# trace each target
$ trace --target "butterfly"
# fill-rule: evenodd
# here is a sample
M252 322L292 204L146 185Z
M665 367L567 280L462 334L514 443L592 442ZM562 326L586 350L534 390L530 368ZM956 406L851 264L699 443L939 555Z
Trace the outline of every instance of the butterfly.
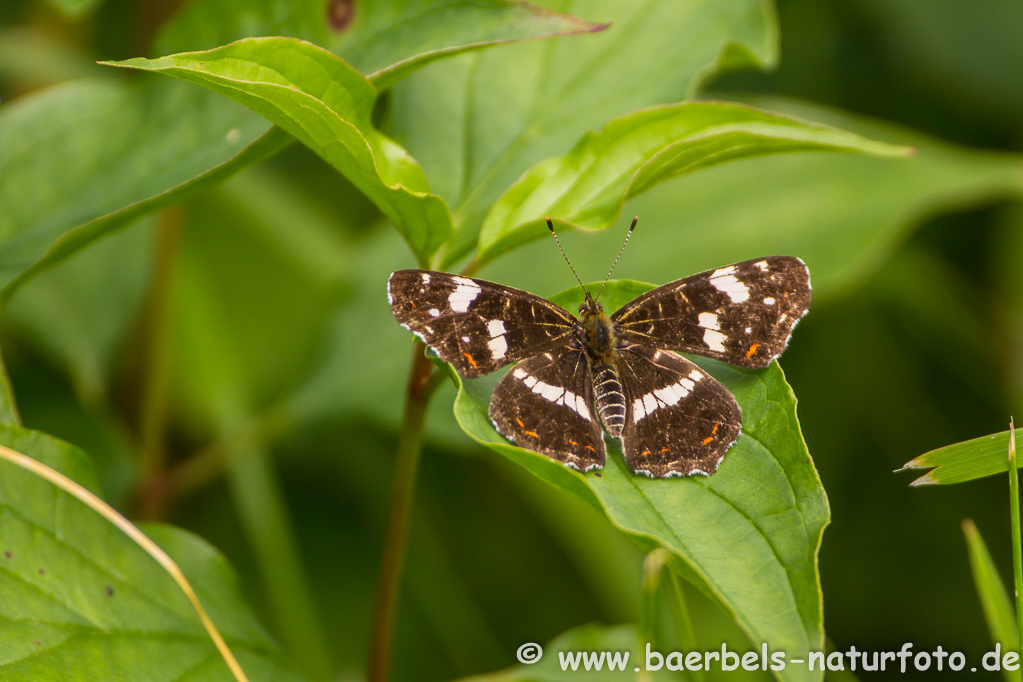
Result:
M497 431L516 445L542 453L583 473L602 467L607 459L603 432L621 440L625 461L633 472L656 478L714 473L741 431L741 412L733 395L717 380L678 352L707 357L743 368L764 368L785 349L794 326L808 310L811 294L808 268L799 258L776 255L732 264L673 281L639 296L609 316L587 290L578 316L536 295L501 284L454 274L422 270L400 270L389 276L388 297L393 316L464 377L477 378L514 363L495 388L488 413Z

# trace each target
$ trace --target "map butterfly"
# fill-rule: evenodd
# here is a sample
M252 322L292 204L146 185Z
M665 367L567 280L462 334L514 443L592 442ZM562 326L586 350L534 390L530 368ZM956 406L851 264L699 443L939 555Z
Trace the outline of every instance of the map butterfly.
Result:
M811 294L808 269L800 259L784 255L748 260L676 280L642 294L608 317L597 299L586 290L578 319L562 307L522 290L474 278L420 269L393 272L388 283L389 302L396 319L466 378L479 377L515 363L496 386L488 412L498 432L516 444L544 454L583 473L602 467L607 459L603 433L621 439L625 461L632 471L656 478L714 473L740 432L742 420L737 401L723 385L677 352L699 355L744 368L764 368L785 349L794 326L808 310Z

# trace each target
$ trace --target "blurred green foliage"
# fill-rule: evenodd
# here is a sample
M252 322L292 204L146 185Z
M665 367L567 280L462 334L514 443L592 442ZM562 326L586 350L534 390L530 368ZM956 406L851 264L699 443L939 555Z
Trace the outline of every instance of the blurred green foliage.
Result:
M251 111L197 86L147 74L126 79L91 62L208 49L248 35L284 34L308 39L341 55L366 76L420 53L495 38L494 25L463 17L466 33L425 22L405 52L382 53L330 26L323 2L294 3L280 16L274 3L7 0L0 8L0 115L13 109L0 133L0 282L16 282L37 263L74 255L2 294L9 297L0 339L24 424L72 442L92 454L105 496L128 513L166 520L200 534L228 556L257 615L312 678L356 679L362 674L410 343L383 305L385 276L416 261L370 201L318 157ZM614 10L611 3L542 3L598 23L623 12L605 33L508 44L435 62L398 82L376 102L372 120L410 152L454 215L456 240L441 254L448 264L465 263L492 203L535 161L568 152L583 134L632 109L694 96L739 101L919 149L912 161L834 153L792 153L737 161L665 182L624 205L642 223L618 270L624 276L659 283L724 263L770 253L799 254L814 272L815 300L783 360L804 435L832 507L820 554L826 632L838 649L896 650L905 642L962 650L974 661L990 646L958 523L970 515L987 539L994 565L1008 576L1008 525L1002 479L912 491L891 471L924 451L998 431L1023 403L1023 156L1023 83L1018 76L1023 6L1005 1L780 0L777 11L760 2L716 3L711 19L694 3L650 3ZM641 554L602 514L467 439L452 415L453 387L434 397L417 490L395 648L394 678L429 682L509 667L521 642L634 637L622 629L567 631L587 623L640 623ZM570 274L551 244L538 241L496 260L481 275L547 296L572 284ZM685 587L700 646L744 649L748 640L716 603ZM568 232L562 240L584 279L602 275L625 230L622 219L603 233ZM559 14L538 25L513 7L498 25L522 37L559 31ZM88 115L105 121L119 147L74 135ZM143 483L152 460L166 465L176 492ZM368 1L370 26L387 28L392 4ZM675 68L703 61L727 72Z

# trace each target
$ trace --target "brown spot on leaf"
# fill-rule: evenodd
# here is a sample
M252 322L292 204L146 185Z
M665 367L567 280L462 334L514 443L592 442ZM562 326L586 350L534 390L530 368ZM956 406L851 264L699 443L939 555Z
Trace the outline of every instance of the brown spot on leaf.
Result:
M34 644L37 646L41 646L42 644L40 640L34 640Z
M595 472L594 475L595 477L602 478L602 474L599 472Z
M108 584L105 588L105 592L107 596L113 596L114 592L113 588L109 585Z
M338 32L343 31L350 25L354 18L355 14L355 4L354 0L329 0L326 9L326 16L327 22L331 28Z
M4 554L5 558L9 559L12 558L12 553L9 551L4 551Z
M44 575L45 574L45 570L42 568L40 568L39 567L38 572L40 575Z

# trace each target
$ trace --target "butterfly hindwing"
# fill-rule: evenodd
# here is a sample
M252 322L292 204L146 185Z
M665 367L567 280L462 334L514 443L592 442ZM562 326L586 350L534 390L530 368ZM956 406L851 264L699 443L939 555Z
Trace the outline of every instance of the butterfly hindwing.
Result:
M489 414L498 432L522 447L539 452L583 472L603 466L605 459L605 448L601 427L592 402L592 382L584 351L579 348L561 347L517 363L499 382L491 400Z
M472 378L482 376L508 364L546 351L564 344L565 338L573 332L575 320L567 311L537 296L518 289L482 280L445 273L420 270L402 270L392 274L388 284L388 295L392 311L400 323L414 333L462 375Z
M627 420L621 437L626 462L632 471L656 478L697 474L709 475L715 472L726 452L739 436L741 425L740 410L732 394L720 383L692 362L670 351L665 351L641 344L629 344L621 349L620 373L627 401Z
M793 327L808 309L811 293L808 270L800 259L786 255L750 260L697 274L654 289L638 297L610 317L618 324L620 339L705 356L744 368L764 368L786 348Z

